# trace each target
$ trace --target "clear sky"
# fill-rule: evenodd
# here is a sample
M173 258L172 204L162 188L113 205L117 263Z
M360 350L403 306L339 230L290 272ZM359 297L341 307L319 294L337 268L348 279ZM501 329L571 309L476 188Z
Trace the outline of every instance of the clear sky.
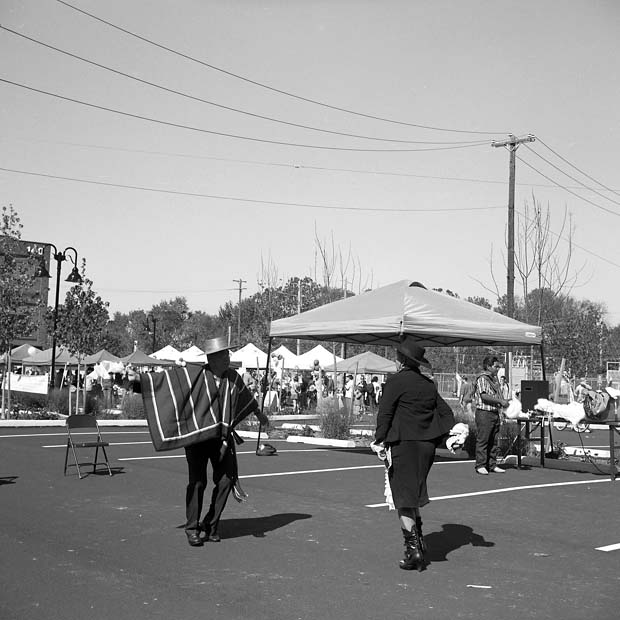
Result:
M615 0L383 0L254 0L250 1L66 0L99 20L53 0L0 0L0 188L2 205L13 204L23 220L23 238L74 247L87 261L87 274L114 312L148 308L162 300L185 295L191 309L214 313L225 301L237 301L237 279L246 280L244 296L258 291L262 263L272 262L280 279L315 274L316 236L354 255L357 266L352 290L409 279L457 292L460 296L481 295L495 302L490 264L503 294L506 284L505 252L509 153L490 142L533 133L538 140L517 149L515 206L518 215L533 196L551 211L551 227L560 262L569 249L561 227L566 208L574 227L573 270L580 272L573 296L607 304L610 325L620 324L620 185L618 161L620 138L620 3ZM46 47L42 43L112 69L115 73ZM122 72L161 88L120 76Z

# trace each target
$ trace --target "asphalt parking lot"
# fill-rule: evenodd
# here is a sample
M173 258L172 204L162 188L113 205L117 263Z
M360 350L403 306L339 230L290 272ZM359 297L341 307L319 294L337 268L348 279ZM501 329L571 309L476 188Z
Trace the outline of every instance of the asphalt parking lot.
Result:
M429 487L432 503L422 511L430 563L422 574L398 569L403 544L396 516L383 505L383 466L369 450L327 448L269 440L278 450L277 456L256 457L251 439L238 449L241 482L250 499L241 505L230 498L222 523L222 542L191 549L183 533L186 470L183 452L155 453L146 428L104 428L114 476L103 468L79 481L74 467L63 477L65 431L61 428L4 429L0 430L0 545L2 549L0 617L4 620L195 618L292 620L424 617L433 619L592 618L610 620L620 616L620 482L610 483L609 476L539 468L509 469L505 475L476 476L471 461L440 458L431 472ZM592 446L599 438L587 436Z

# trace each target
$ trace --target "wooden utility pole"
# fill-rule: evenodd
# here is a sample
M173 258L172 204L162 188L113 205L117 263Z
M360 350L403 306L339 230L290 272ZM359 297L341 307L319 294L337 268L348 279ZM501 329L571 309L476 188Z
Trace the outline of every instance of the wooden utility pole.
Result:
M301 312L301 278L298 278L298 283L297 306L297 314L299 315ZM296 355L299 356L301 355L300 339L297 339L296 344Z
M243 288L243 284L248 282L240 278L237 280L233 279L233 282L237 282L239 284L238 295L238 307L237 328L237 343L240 347L241 343L241 302L242 292Z
M530 134L519 139L510 133L507 140L491 142L493 147L503 147L508 148L510 156L509 165L509 186L508 209L508 222L507 243L508 249L507 282L507 311L509 317L514 318L514 282L515 278L514 271L515 254L514 247L515 236L514 221L515 172L516 151L519 145L526 142L531 142L535 141L535 136Z

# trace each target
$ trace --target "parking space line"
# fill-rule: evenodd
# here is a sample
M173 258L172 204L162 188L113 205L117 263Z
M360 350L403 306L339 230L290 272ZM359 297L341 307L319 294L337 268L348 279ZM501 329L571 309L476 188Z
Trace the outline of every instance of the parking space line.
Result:
M607 552L613 551L620 550L620 543L615 543L617 544L613 544L601 547L595 548L595 550L597 550Z
M178 454L176 455L152 455L141 457L127 457L115 459L121 461L148 460L155 460L161 458L185 458L185 454ZM319 448L315 449L290 449L278 450L278 453L292 453L321 452L328 451L324 448ZM245 451L237 452L237 455L256 455L256 450L251 451ZM66 444L58 446L42 446L45 447L66 447ZM124 445L122 444L109 444L112 445ZM152 443L150 442L139 442L142 443Z
M549 483L534 485L528 485L513 487L495 489L466 493L442 496L434 497L430 497L431 501L436 501L450 499L454 499L470 497L523 490L544 488L564 486L610 482L610 480L606 478L604 479L560 482L556 483ZM365 507L372 508L385 507L388 503L383 503L366 505Z

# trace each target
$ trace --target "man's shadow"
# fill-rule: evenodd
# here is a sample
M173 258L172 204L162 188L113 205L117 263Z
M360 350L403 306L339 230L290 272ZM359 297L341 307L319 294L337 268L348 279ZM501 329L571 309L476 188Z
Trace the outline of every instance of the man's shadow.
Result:
M219 532L222 539L227 539L248 536L253 536L259 538L265 537L266 533L285 526L297 520L307 519L313 516L305 513L280 513L263 517L240 519L221 519L219 527Z
M485 540L483 536L475 533L471 527L457 524L442 524L442 532L432 532L427 535L425 533L424 538L428 548L427 559L432 562L448 561L447 555L451 552L464 546L469 545L481 547L493 547L496 543Z
M15 484L16 479L17 481L18 476L7 476L3 477L0 477L0 485L9 484Z

